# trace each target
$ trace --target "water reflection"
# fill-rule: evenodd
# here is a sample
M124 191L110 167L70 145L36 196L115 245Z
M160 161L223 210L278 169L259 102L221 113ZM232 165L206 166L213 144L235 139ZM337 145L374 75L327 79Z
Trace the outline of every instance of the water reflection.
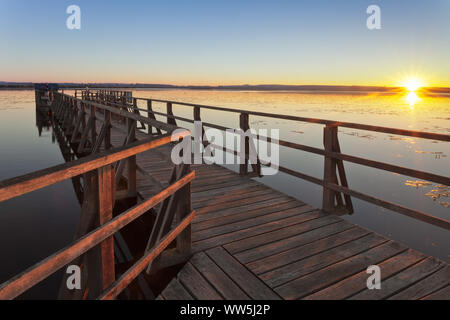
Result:
M66 246L73 240L73 236L80 212L79 200L75 191L77 181L66 180L62 182L4 202L0 202L0 255L2 259L0 270L0 282L6 281L15 275ZM47 114L37 112L34 100L34 91L0 91L0 180L10 178L66 162L64 152L61 150ZM21 299L33 298L38 299L55 299L61 282L62 270L57 273L22 295Z
M407 102L409 103L410 107L414 107L414 106L420 99L416 92L410 92L406 97Z

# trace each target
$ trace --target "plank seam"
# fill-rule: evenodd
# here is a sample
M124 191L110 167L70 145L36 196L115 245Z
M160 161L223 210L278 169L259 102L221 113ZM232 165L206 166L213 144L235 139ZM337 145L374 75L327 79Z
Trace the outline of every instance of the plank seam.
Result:
M245 263L250 263L258 261L272 256L292 250L306 245L311 244L317 241L325 239L353 229L357 228L357 226L348 226L348 228L343 230L332 233L327 235L320 238L318 238L297 246L289 248L285 248L284 250L280 251L268 256L259 259L248 261ZM263 244L263 245L248 249L241 252L238 253L241 253L250 250L251 250L264 246L268 244L274 243L294 237L325 227L331 226L331 225L340 223L339 221L335 222L308 230L292 236L271 242ZM310 220L303 222L305 223L310 221L312 220Z
M309 272L306 273L300 276L290 280L282 283L274 287L274 289L279 288L279 287L296 280L303 277L311 274L315 272L319 271L332 265L340 262L349 258L355 257L356 256L387 243L390 240L386 240L374 246L352 255L333 262L333 263L326 265L316 270ZM316 254L306 257L294 262L290 262L288 265L305 259L325 252L338 247L360 239L369 235L370 235L370 233L356 239L351 240L338 246L328 249ZM268 271L263 273L262 274L266 273L270 271ZM279 268L274 268L277 269Z
M236 259L222 246L217 246L222 248L226 253L240 265L251 273L256 279L260 281L263 286L267 287L267 289L271 291L282 300L283 300L283 298L271 288L262 280L255 274L251 271L244 265L242 264ZM240 286L237 282L233 280L229 274L218 264L215 261L207 252L209 249L203 252L220 268L239 288L252 300L256 300L250 296L244 288Z

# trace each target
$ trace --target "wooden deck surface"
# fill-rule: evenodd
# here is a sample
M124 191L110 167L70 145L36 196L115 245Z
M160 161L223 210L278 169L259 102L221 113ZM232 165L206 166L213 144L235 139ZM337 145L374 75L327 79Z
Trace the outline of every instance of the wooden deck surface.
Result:
M411 249L406 246L346 221L340 217L324 213L318 209L225 168L215 165L192 165L197 175L192 185L192 202L197 214L192 227L193 257L162 292L157 299L370 299L450 299L450 267L444 262ZM170 149L166 146L138 155L137 162L139 167L138 189L143 198L148 198L168 184L172 164L168 156ZM367 267L375 264L381 267L382 290L368 290L366 284L369 275L366 271ZM117 146L123 144L124 134L113 129L112 143ZM148 135L138 131L137 139Z

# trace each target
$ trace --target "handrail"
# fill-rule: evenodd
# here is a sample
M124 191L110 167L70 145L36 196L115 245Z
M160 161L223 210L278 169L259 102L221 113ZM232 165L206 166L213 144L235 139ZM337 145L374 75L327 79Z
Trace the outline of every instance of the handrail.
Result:
M403 129L363 124L322 119L318 118L313 118L284 115L253 111L244 111L235 109L198 104L177 101L156 99L135 97L133 98L137 100L157 102L164 103L168 103L185 106L196 107L218 111L221 111L235 113L245 113L249 115L273 118L278 119L320 124L328 126L333 126L344 127L368 131L383 133L427 139L450 142L450 135L428 132L418 131ZM153 113L170 118L179 119L182 121L191 122L192 120L177 116L175 116L160 112L152 111ZM110 103L122 108L126 106L112 102ZM147 110L140 108L135 108L137 110L146 112ZM127 107L134 107L130 103Z
M128 107L138 111L146 111L150 113L166 117L169 119L178 120L192 123L199 120L199 109L204 108L219 111L238 113L242 115L246 115L248 122L248 115L260 116L281 119L313 123L325 125L325 130L333 130L337 140L337 127L344 127L419 138L450 142L450 135L384 127L353 123L311 118L239 110L227 108L203 105L167 100L134 97L134 103L119 106L120 108ZM373 160L341 153L339 146L337 150L327 148L323 149L286 141L282 140L274 141L268 137L262 137L254 134L253 138L259 139L264 138L267 142L274 143L286 147L316 154L323 156L326 160L351 162L361 165L425 180L445 185L450 185L450 178L444 176ZM367 195L349 188L346 185L342 186L323 179L316 178L294 170L279 166L280 171L322 186L326 189L340 192L397 212L445 229L450 230L450 221L436 217L431 216L425 213ZM194 120L183 117L173 115L169 109L169 104L172 111L172 104L194 107ZM157 112L150 109L146 110L138 107L137 100L147 101L148 106L154 102L167 103L168 107L168 113ZM221 130L235 130L220 125L204 122L202 122L202 126L214 128ZM237 154L236 150L230 150L223 146L219 146L212 143L206 142L214 148ZM342 164L340 170L344 171ZM197 108L197 119L195 115Z
M177 127L169 124L165 124L161 122L157 121L135 114L131 113L127 111L122 113L122 110L117 110L117 108L112 107L97 103L97 102L89 100L85 100L81 99L62 93L54 93L61 96L72 100L104 110L108 111L115 114L134 120L139 121L158 128L170 133L177 129Z
M0 182L0 201L4 201L45 187L53 184L79 175L96 169L146 151L166 144L172 141L172 137L180 139L190 134L188 130L184 131L178 131L171 135L168 134L156 139L154 138L143 139L118 148L111 149L99 154L94 154L77 160L27 174L17 177L5 180Z
M156 138L151 137L137 141L130 139L140 117L131 112L119 113L132 120L127 122L129 133L124 146L112 149L105 139L105 152L97 153L104 137L111 126L108 112L117 113L117 109L88 101L78 99L58 93L52 93L54 103L53 112L63 125L74 120L75 102L85 103L76 117L79 124L82 116L87 113L85 109L87 105L93 106L86 129L90 129L95 132L94 120L96 116L95 107L105 110L105 120L98 138L92 137L92 154L74 161L44 169L0 182L0 202L23 195L70 178L83 175L85 186L85 204L82 215L96 215L99 221L90 225L83 225L79 236L84 234L70 245L62 249L0 285L0 299L13 299L40 282L71 262L79 261L82 255L97 245L101 246L100 250L101 258L102 286L104 290L112 285L114 290L108 292L108 298L114 298L138 276L145 266L141 264L130 268L126 272L127 277L114 282L115 275L114 256L114 234L162 202L161 208L167 208L165 212L158 212L157 219L165 219L163 224L152 244L153 246L143 257L148 264L166 249L171 242L176 239L184 254L189 254L191 244L185 235L190 233L190 225L195 215L191 208L190 185L195 176L189 165L175 166L167 188L113 218L113 212L116 196L116 177L119 176L123 161L131 161L128 165L128 196L133 197L137 166L131 164L138 154L181 139L190 135L189 130L174 130L177 126L170 126L154 121L145 121L153 125L157 124L168 133ZM170 231L172 220L175 216L183 221ZM173 201L180 201L185 205L181 208L169 205ZM84 292L94 295L99 293L94 283L95 288ZM88 131L84 130L80 141L84 140ZM95 224L97 228L84 235ZM89 269L85 264L84 270Z
M271 118L288 120L312 123L320 124L330 126L336 126L384 133L428 139L450 142L450 135L428 132L417 131L411 130L369 125L347 122L336 121L317 118L312 118L284 115L253 111L245 111L228 108L198 104L167 100L143 98L134 97L138 100L150 101L188 106L227 112L238 113L244 113L255 116L267 117Z
M150 250L131 267L118 279L108 288L100 295L98 299L103 300L108 300L113 299L125 289L140 273L144 271L151 262L180 234L193 220L195 216L195 211L194 211L185 218L170 232L162 239Z
M43 280L87 251L100 243L124 227L161 202L192 181L195 176L195 172L193 171L180 179L158 194L126 211L108 222L85 235L70 245L31 267L25 271L4 283L0 285L0 299L13 299L30 288ZM189 221L193 220L190 216Z

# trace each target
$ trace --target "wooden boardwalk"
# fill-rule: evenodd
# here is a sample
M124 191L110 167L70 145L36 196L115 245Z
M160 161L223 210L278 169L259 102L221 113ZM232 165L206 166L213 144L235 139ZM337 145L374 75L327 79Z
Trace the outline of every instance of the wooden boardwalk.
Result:
M249 178L217 165L192 165L197 174L192 186L192 204L197 213L192 225L192 257L158 297L158 299L382 299L450 299L450 267L444 262L411 249L406 246L348 222L335 215L331 215L291 197L283 194ZM167 186L172 166L169 156L171 146L165 146L137 155L138 173L138 191L144 198L148 198ZM368 290L366 284L369 275L366 271L367 267L376 264L381 268L382 290ZM112 143L117 146L124 142L124 134L117 130L112 130ZM137 138L149 137L145 133L138 131Z
M184 103L131 97L131 92L107 91L82 91L82 100L59 92L48 92L38 89L35 96L48 96L52 103L49 116L66 163L0 182L0 201L6 201L71 178L81 206L80 218L72 243L0 285L0 299L13 299L64 267L74 264L80 265L83 281L79 290L67 289L64 275L58 297L64 299L153 299L156 293L158 299L259 299L264 300L287 299L450 299L450 267L444 262L411 249L404 245L348 222L336 214L353 212L352 197L368 202L438 227L450 230L450 221L351 189L346 178L344 161L450 186L450 177L443 176L341 153L338 135L338 126L450 142L448 135L325 120L245 111ZM262 163L258 159L248 167L251 145L248 136L242 145L245 162L239 166L239 174L218 165L191 165L184 163L174 167L169 155L173 147L171 139L192 138L188 130L180 130L176 120L192 123L201 120L200 113L201 108L239 114L239 128L244 132L249 131L249 115L319 124L323 126L324 150L280 139L276 144L324 156L324 179L317 178L279 165L279 171L321 186L323 190L322 210L274 190L251 178L260 175ZM368 266L377 265L381 270L381 290L367 290ZM193 120L173 115L173 103L193 108ZM152 111L152 102L165 102L167 113ZM225 130L229 128L204 122L209 127ZM147 109L139 108L138 100L146 102ZM166 118L167 122L156 120L155 113ZM135 131L138 125L149 128Z

